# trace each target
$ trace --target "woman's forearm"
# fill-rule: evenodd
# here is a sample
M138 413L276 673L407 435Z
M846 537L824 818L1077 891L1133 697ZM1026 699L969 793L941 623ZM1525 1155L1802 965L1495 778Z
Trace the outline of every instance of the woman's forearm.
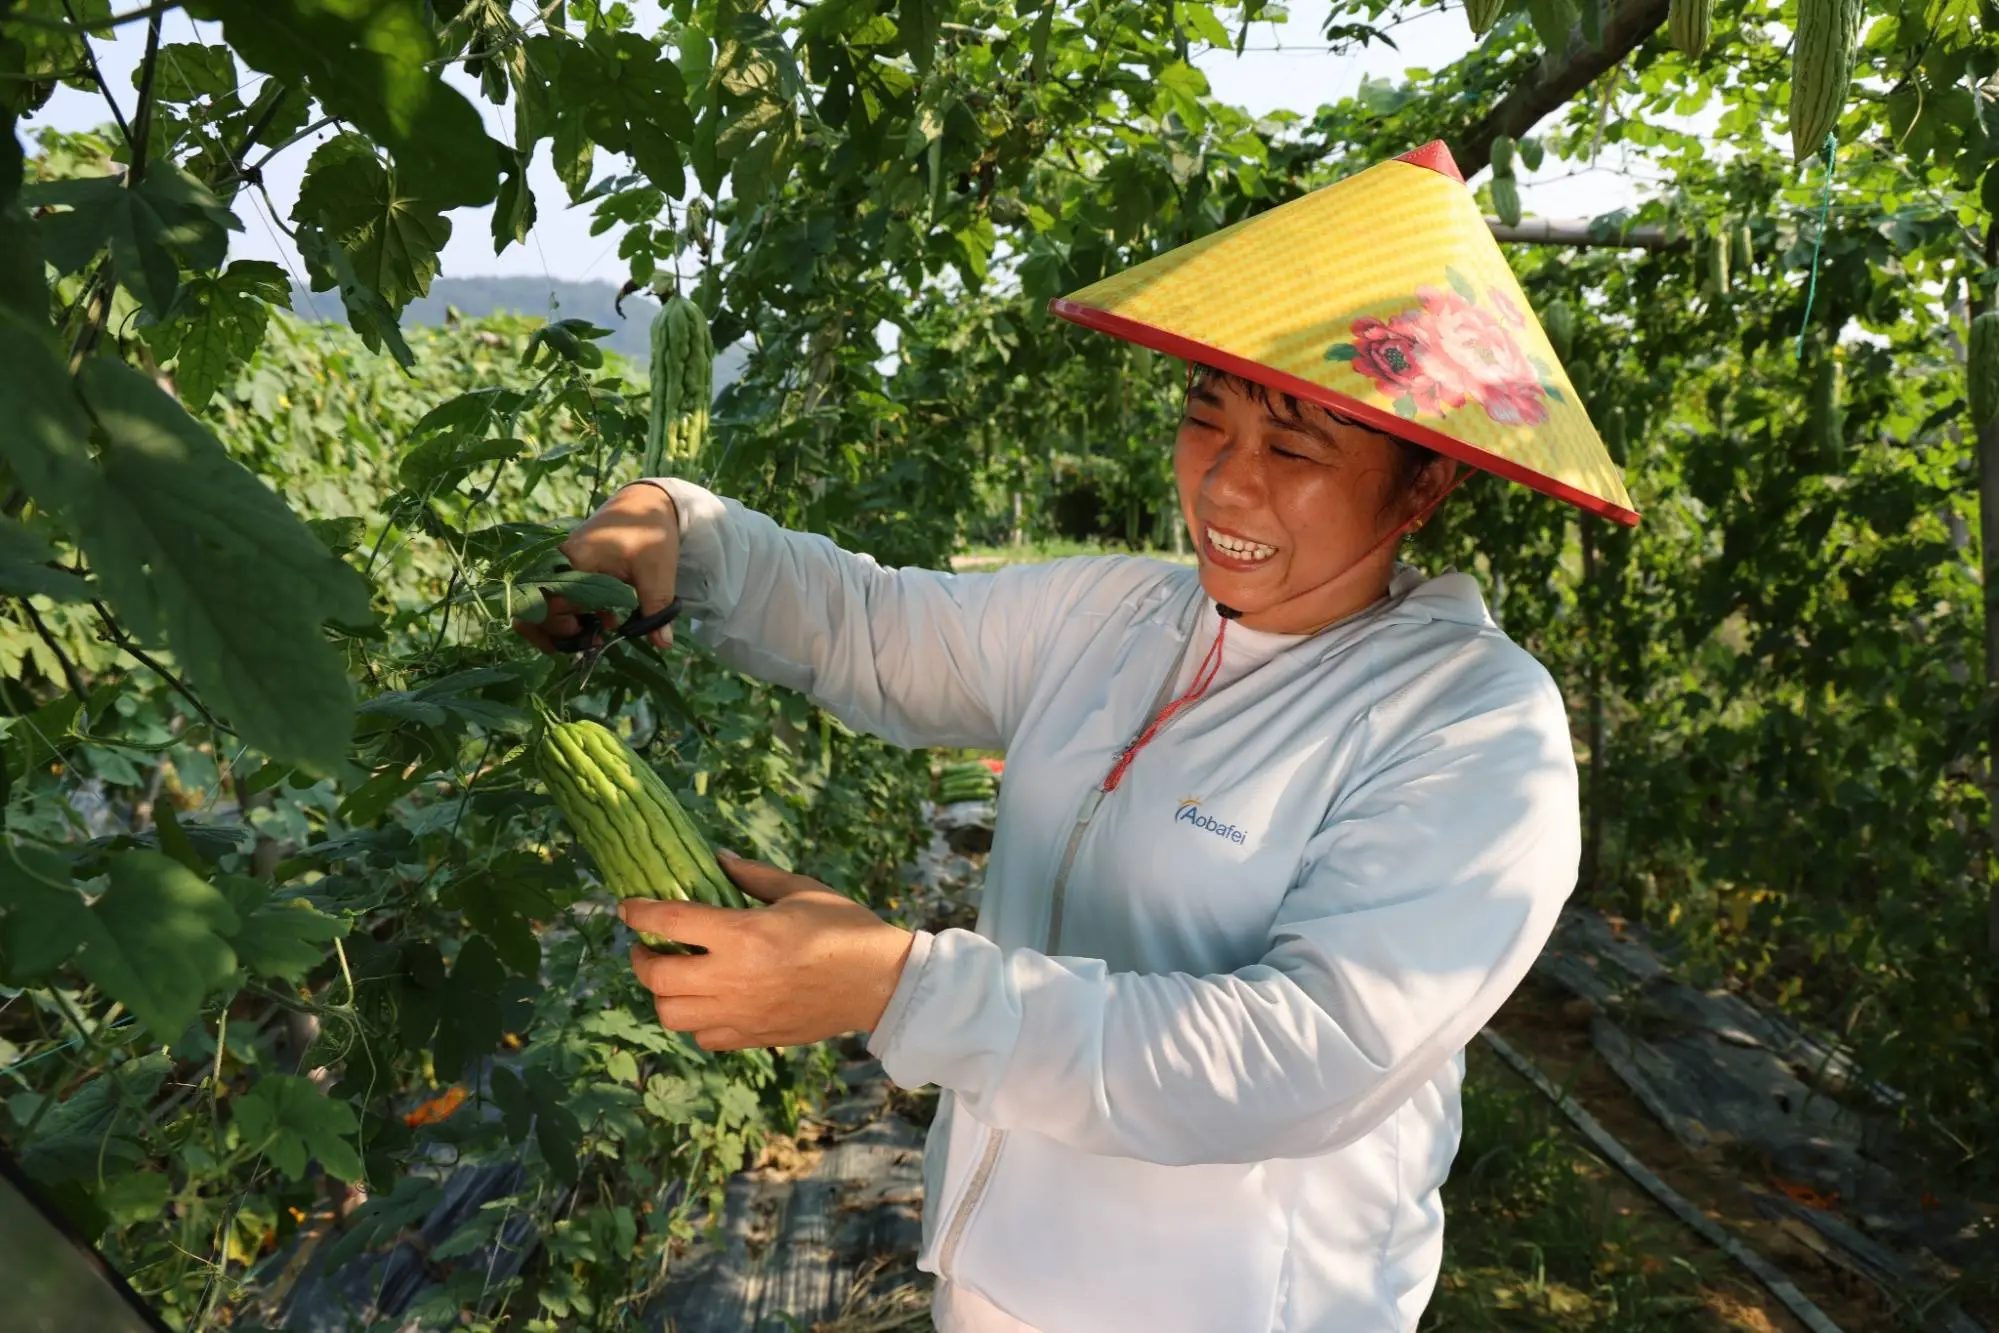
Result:
M1031 640L1045 576L1029 568L995 575L958 576L929 570L884 568L869 556L847 552L825 537L786 530L764 515L679 479L648 479L669 496L678 552L677 586L696 636L727 663L753 676L804 692L850 725L907 746L1004 747L1017 718L1023 675L1034 668Z

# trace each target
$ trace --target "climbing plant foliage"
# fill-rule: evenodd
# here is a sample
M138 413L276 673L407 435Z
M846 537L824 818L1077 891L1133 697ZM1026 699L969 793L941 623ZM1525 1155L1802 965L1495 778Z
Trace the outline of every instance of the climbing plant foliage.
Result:
M1557 172L1632 162L1651 179L1640 206L1597 223L1599 240L1643 228L1649 246L1513 250L1531 297L1572 312L1570 368L1647 518L1617 532L1496 481L1468 484L1410 558L1476 569L1501 622L1559 674L1587 771L1585 895L1673 931L1695 964L1841 1031L1975 1171L1999 1148L1999 962L1978 943L1993 875L1974 445L1963 388L1962 335L1995 286L1992 9L1969 0L1869 6L1830 182L1782 139L1792 7L1759 0L1717 7L1700 56L1675 49L1651 0L1517 0L1463 61L1263 120L1215 101L1192 54L1238 47L1277 7L1174 0L823 0L819 3L187 0L199 41L166 40L161 6L114 13L109 0L0 1L0 1136L181 1327L275 1318L298 1246L353 1260L433 1211L445 1164L520 1163L509 1190L431 1252L439 1262L538 1239L533 1260L453 1277L419 1317L475 1328L624 1327L728 1175L812 1104L831 1068L825 1050L709 1055L657 1027L628 973L622 928L521 757L538 697L632 738L714 837L886 904L914 847L921 761L852 734L798 696L739 678L694 648L610 652L580 695L510 633L551 591L616 612L630 592L560 568L562 534L637 469L648 423L645 377L595 346L605 330L503 319L420 332L400 326L471 207L489 205L495 251L528 243L543 210L579 205L622 233L631 318L677 287L749 361L720 399L696 480L890 564L942 562L957 544L1085 527L1112 539L1169 545L1178 365L1048 320L1045 299L1433 137L1477 169L1499 136ZM274 154L305 155L304 186L285 215L308 285L349 327L306 327L288 313L290 274L228 252ZM1417 5L1361 0L1333 10L1330 48L1387 40ZM88 135L47 131L36 115L59 84L104 97L107 123ZM134 86L101 87L92 52L116 27L144 37ZM563 194L537 199L527 164L547 153Z

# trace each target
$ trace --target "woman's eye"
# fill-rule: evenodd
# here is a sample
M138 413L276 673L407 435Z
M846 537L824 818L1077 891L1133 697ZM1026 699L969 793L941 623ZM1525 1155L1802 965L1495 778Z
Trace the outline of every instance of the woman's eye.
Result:
M1307 456L1289 449L1273 446L1272 452L1278 456L1289 459L1305 460Z

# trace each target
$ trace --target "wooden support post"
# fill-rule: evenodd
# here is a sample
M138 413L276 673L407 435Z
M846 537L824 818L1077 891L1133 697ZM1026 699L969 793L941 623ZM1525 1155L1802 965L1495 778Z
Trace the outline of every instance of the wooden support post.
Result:
M1518 223L1510 226L1489 215L1484 220L1494 238L1503 243L1552 245L1580 248L1612 248L1641 249L1655 253L1688 249L1689 242L1685 236L1668 237L1662 225L1643 225L1614 230L1601 229L1593 219L1524 218Z
M1977 448L1985 655L1984 676L1988 698L1999 698L1999 419L1980 426L1977 435ZM1999 709L1994 709L1989 723L1987 783L1990 834L1995 856L1999 856ZM1999 876L1987 871L1990 879L1988 909L1988 951L1999 959Z
M1582 565L1581 609L1587 656L1587 726L1586 741L1589 753L1586 780L1585 826L1578 888L1590 900L1600 903L1601 859L1605 737L1603 688L1598 625L1596 517L1582 513L1579 518Z

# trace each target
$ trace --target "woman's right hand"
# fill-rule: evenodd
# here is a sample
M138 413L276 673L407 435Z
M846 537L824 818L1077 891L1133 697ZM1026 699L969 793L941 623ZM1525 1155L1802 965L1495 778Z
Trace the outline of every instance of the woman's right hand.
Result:
M678 559L678 515L672 500L663 487L636 482L615 493L558 548L570 566L577 571L604 574L631 585L638 595L638 616L662 610L674 597ZM548 597L548 616L538 624L514 621L515 631L544 652L559 652L554 641L574 634L583 626L578 612L559 596ZM671 646L673 629L669 624L652 633L651 638L662 650ZM610 613L601 613L607 624L616 627Z

